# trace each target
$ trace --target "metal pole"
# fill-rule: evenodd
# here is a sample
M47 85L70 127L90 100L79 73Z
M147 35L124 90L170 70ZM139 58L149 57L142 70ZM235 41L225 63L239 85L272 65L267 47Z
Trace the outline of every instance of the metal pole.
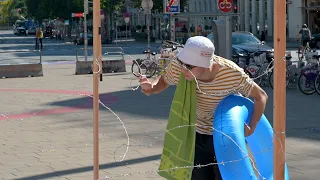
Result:
M149 7L150 7L149 5L149 1L146 2L148 2L147 5L147 12L148 10L147 15L147 29L148 43L148 52L147 56L148 54L148 58L150 61L150 52L151 54L150 49L150 17L151 11Z
M84 51L85 61L87 61L88 51L88 45L87 30L87 20L86 16L88 13L88 0L84 0L84 24L83 22L84 30Z
M94 176L94 180L98 180L99 178L99 76L100 72L97 71L102 71L102 67L98 67L101 66L101 33L101 27L100 6L100 0L93 0L93 25L94 23L93 30L93 53L94 57L93 62L93 157L93 164Z
M127 41L127 22L126 24L126 43Z
M231 59L232 57L232 25L231 18L233 17L229 16L225 16L226 26L226 57L227 59Z

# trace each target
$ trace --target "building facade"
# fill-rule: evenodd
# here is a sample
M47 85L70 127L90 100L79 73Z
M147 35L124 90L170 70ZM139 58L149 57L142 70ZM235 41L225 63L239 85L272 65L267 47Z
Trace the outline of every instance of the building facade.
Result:
M249 31L258 36L261 34L261 31L265 31L268 39L273 39L273 29L274 13L273 9L274 4L274 0L234 0L234 5L238 15L236 22L237 30L244 31ZM313 34L320 33L320 0L287 0L287 6L286 4L287 14L287 35L289 40L295 40L298 38L298 34L303 24L307 24ZM188 12L195 13L212 13L213 17L192 17L195 19L194 23L204 25L211 23L210 20L214 19L220 12L217 5L217 0L189 0Z

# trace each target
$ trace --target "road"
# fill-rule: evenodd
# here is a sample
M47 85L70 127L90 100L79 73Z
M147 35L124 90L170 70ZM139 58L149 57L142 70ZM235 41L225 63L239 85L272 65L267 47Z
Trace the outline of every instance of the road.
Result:
M0 64L8 64L31 63L35 63L39 62L40 58L40 52L29 52L35 49L35 35L21 36L17 36L12 33L12 31L0 31L1 36L0 37L2 40L0 44ZM42 61L44 64L61 63L73 63L76 59L77 49L79 49L78 51L79 57L78 55L79 60L84 60L84 51L82 50L83 46L76 46L69 42L62 41L52 40L45 38L43 42L44 47L42 53ZM143 58L146 56L141 53L147 49L147 45L144 43L129 43L124 42L114 45L105 45L109 47L102 47L103 59L109 59L120 58L117 54L111 52L119 52L121 47L126 55L123 57L129 62L134 58ZM159 45L153 43L151 46L151 51L158 51ZM92 60L92 46L89 46L88 55L88 60ZM105 55L110 52L113 55Z

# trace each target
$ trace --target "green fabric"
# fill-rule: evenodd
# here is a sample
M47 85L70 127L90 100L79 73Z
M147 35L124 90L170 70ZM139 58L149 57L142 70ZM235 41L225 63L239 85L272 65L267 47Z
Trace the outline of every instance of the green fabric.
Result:
M190 180L191 178L193 168L178 168L176 167L194 166L195 133L196 115L196 86L195 81L187 81L182 73L180 79L175 92L170 111L169 119L167 127L167 131L164 140L164 145L160 165L158 174L163 177L169 180ZM177 128L178 126L193 125L187 127ZM170 130L174 128L177 129Z

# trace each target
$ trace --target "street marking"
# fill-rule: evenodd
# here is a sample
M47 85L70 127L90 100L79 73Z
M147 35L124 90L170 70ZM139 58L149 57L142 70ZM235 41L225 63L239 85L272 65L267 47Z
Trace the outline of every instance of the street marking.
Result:
M0 121L4 120L17 119L24 119L32 117L45 116L51 115L58 114L70 113L78 111L92 108L92 103L87 101L85 103L78 105L74 107L70 107L54 108L49 110L45 110L34 112L29 112L20 114L6 115L2 117L0 115ZM65 90L48 90L28 89L18 89L0 88L0 92L15 92L20 93L18 92L24 93L22 92L35 93L51 93L58 94L73 95L82 96L86 98L91 98L85 95L91 95L94 93L90 92L81 91ZM119 101L119 98L110 94L104 97L104 104L109 105L115 103Z

